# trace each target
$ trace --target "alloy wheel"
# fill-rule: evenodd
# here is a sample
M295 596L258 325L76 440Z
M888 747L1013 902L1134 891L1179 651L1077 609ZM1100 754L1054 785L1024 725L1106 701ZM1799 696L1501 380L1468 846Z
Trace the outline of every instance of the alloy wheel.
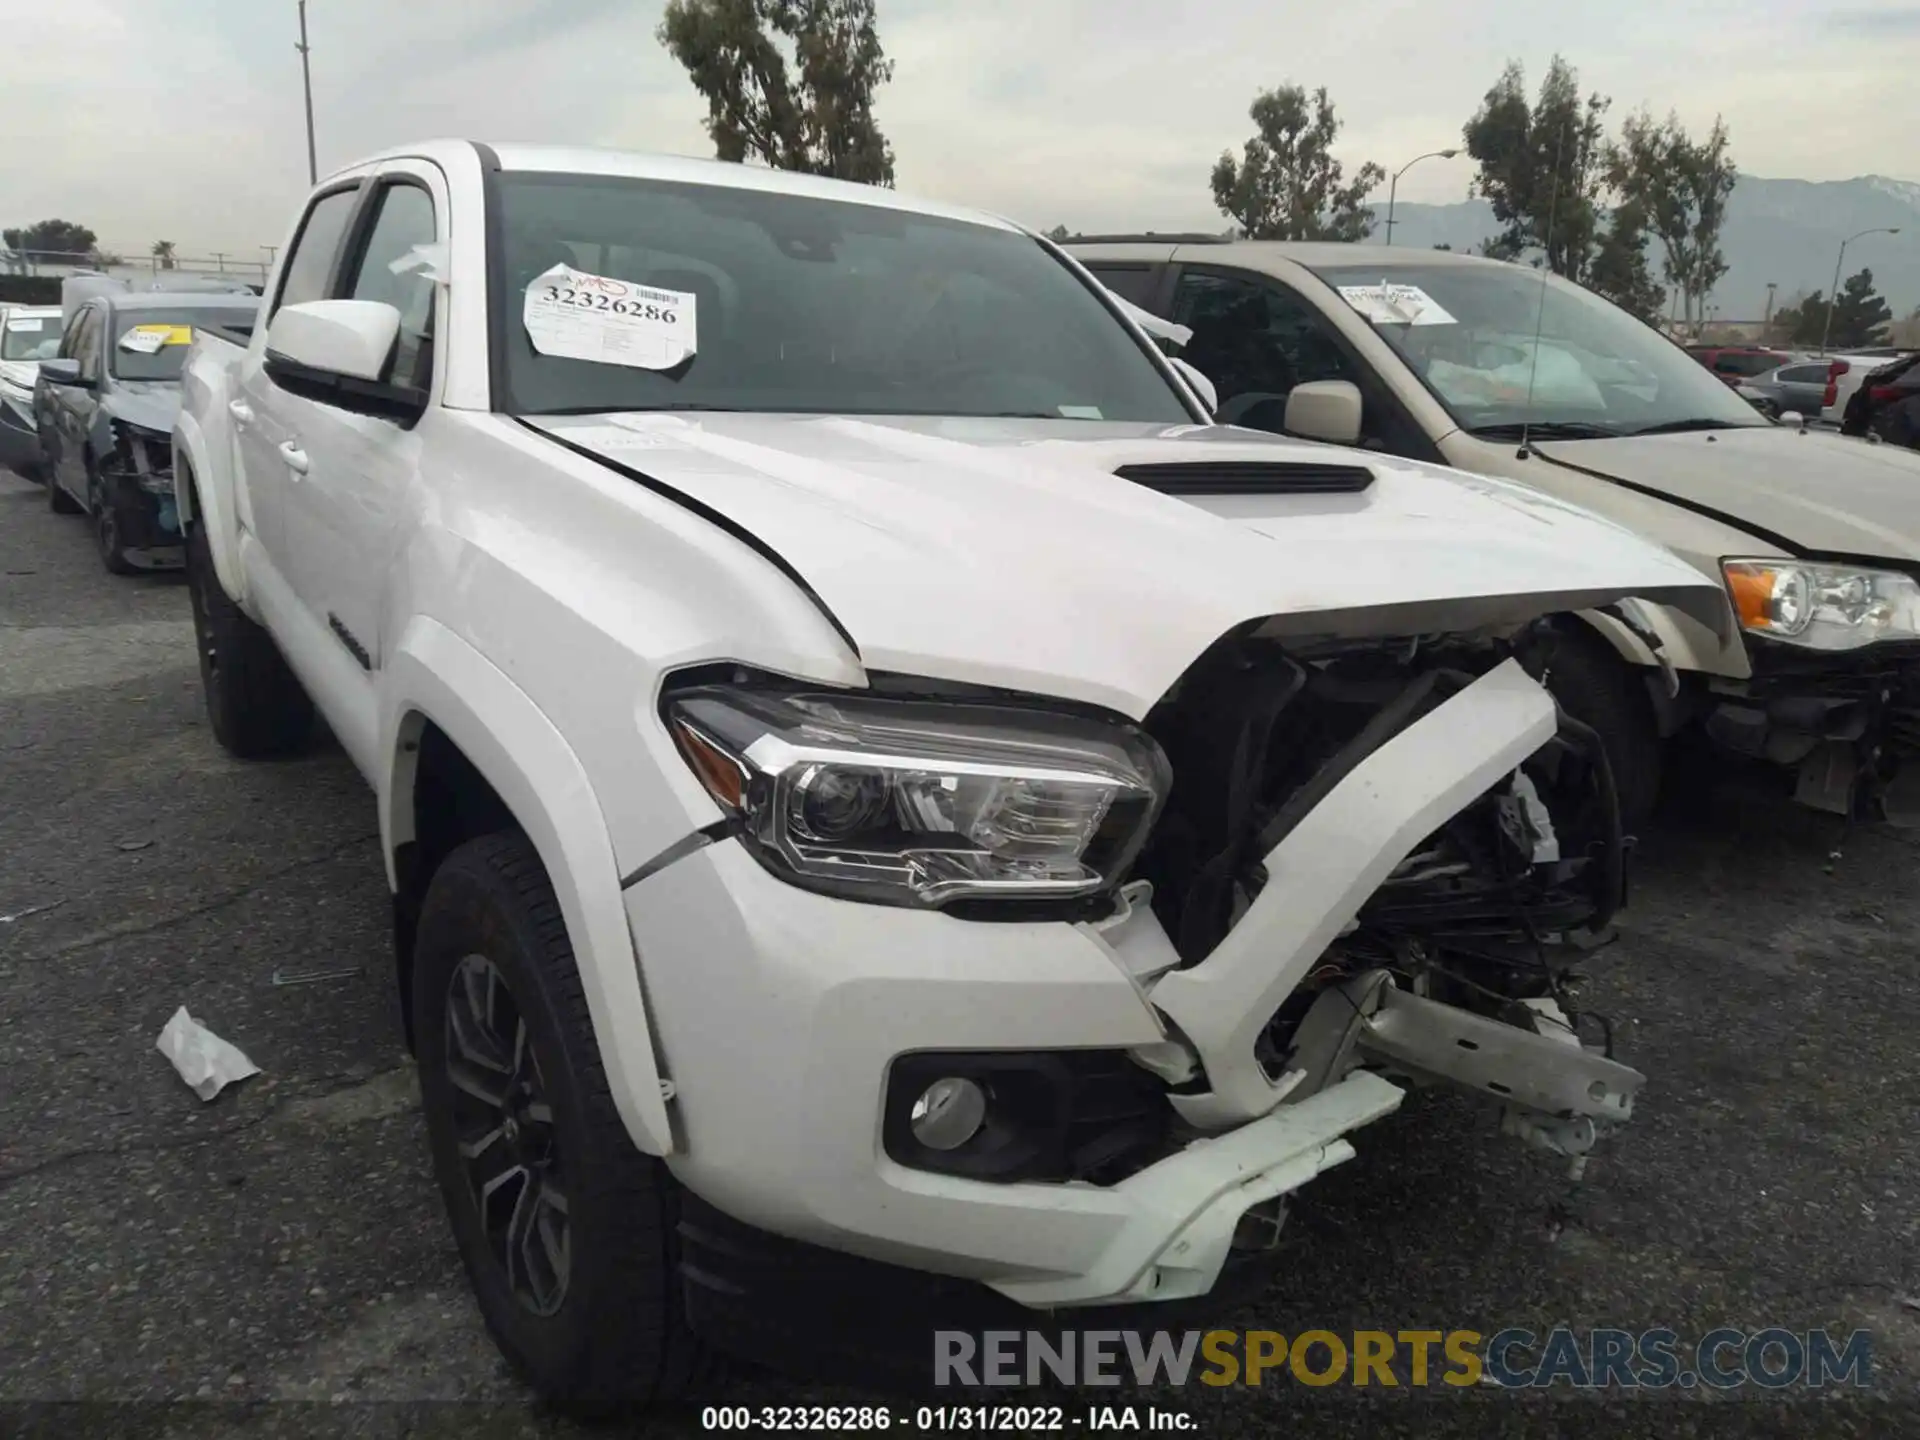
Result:
M497 965L478 954L463 957L448 980L445 1051L456 1143L490 1249L516 1300L535 1315L552 1316L566 1300L571 1268L570 1206L547 1091L524 1019Z

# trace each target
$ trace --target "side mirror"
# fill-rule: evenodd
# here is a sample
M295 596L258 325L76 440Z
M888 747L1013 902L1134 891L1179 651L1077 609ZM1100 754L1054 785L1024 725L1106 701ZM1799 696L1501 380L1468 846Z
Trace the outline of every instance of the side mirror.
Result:
M411 424L425 410L425 396L417 391L392 384L388 378L401 322L399 310L386 303L350 300L322 300L280 308L269 325L265 344L264 373L282 389L323 404Z
M1188 361L1178 356L1169 356L1169 362L1198 394L1210 416L1218 415L1219 403L1217 389L1208 377Z
M39 362L38 375L53 385L86 387L87 382L82 379L79 360L68 358L56 358Z
M1318 381L1295 385L1288 395L1285 413L1285 431L1300 438L1342 445L1358 444L1362 431L1363 399L1357 386L1347 381Z
M1805 428L1807 422L1805 416L1800 412L1792 410L1787 410L1780 413L1776 417L1780 423Z

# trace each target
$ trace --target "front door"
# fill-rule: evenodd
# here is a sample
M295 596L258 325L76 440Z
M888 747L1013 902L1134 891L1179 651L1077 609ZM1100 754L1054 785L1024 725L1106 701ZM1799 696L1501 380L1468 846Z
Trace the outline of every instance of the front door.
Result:
M255 336L240 367L229 417L254 529L271 566L284 566L283 517L290 495L306 478L299 465L302 431L321 407L281 390L264 375L264 341L273 313L283 306L327 298L331 289L360 190L357 180L317 196L310 205L281 270L277 293L261 314Z
M288 492L288 577L302 604L369 675L380 668L394 639L383 623L398 520L420 466L422 449L419 428L307 401L296 441L306 470ZM431 394L439 285L413 266L393 267L438 239L437 173L427 166L403 163L383 170L348 239L335 296L390 305L400 313L399 333L389 374L394 383Z

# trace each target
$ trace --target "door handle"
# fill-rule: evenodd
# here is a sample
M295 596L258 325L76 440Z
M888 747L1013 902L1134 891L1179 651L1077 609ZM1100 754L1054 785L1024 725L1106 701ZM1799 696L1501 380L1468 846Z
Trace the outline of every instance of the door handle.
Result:
M307 453L292 442L284 442L278 446L278 452L288 468L298 474L306 474L310 468Z
M228 408L231 416L238 424L243 425L251 423L254 418L254 413L249 405L242 401L229 401Z

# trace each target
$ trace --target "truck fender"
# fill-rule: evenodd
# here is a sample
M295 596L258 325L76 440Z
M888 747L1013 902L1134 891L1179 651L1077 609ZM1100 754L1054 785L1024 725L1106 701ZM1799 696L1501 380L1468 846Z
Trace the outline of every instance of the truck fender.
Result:
M229 457L213 453L218 442L209 440L198 418L183 409L176 419L173 435L173 468L176 508L183 527L191 522L203 525L218 581L228 597L251 614L244 569L239 559L239 526L232 466Z
M416 616L408 623L384 671L379 753L388 757L379 799L380 820L390 886L397 887L396 848L414 839L412 792L418 735L430 720L459 748L510 809L542 860L566 924L615 1105L633 1141L643 1152L660 1157L674 1152L672 1129L612 840L589 778L571 746L527 694L469 643L432 617Z

